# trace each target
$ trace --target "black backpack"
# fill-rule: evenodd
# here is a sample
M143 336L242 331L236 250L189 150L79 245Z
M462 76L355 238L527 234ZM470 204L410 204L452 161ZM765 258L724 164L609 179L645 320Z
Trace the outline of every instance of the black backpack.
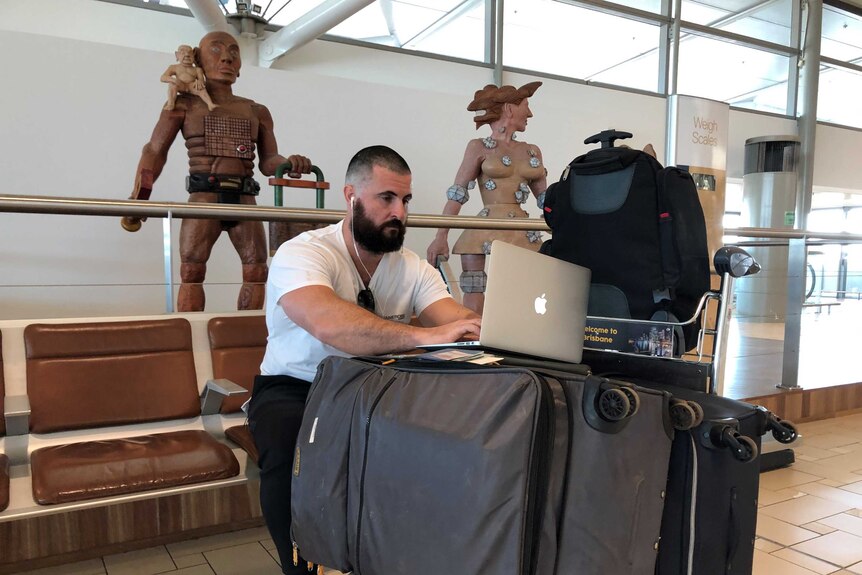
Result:
M592 269L589 315L596 316L666 321L686 321L694 315L700 298L711 288L705 220L695 185L689 173L676 167L664 167L648 153L613 145L616 139L632 137L630 133L608 130L584 140L586 144L601 142L602 146L574 159L566 168L559 181L547 189L544 205L544 217L552 232L552 238L543 244L541 252ZM693 349L701 322L696 321L677 331L677 353Z

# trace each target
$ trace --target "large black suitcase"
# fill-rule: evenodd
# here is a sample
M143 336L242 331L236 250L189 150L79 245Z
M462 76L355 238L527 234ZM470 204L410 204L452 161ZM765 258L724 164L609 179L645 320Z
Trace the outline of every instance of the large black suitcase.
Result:
M409 362L383 366L360 360L331 357L323 361L311 389L296 449L292 498L294 542L303 558L359 575L407 574L544 575L571 573L653 574L672 433L668 423L667 394L591 376L539 369L482 367L441 362Z
M662 528L662 535L657 571L658 575L749 575L752 570L756 524L760 466L758 461L761 438L769 427L768 411L741 401L663 384L656 387L679 398L695 402L703 409L702 423L689 431L678 433L674 441Z
M796 437L796 430L792 423L783 421L762 407L690 388L617 375L642 386L659 390L671 395L671 417L677 429L672 447L656 575L750 575L752 569L757 515L757 503L759 484L761 439L768 430L782 443L792 442ZM690 419L692 426L689 430L678 431L687 427L685 419Z

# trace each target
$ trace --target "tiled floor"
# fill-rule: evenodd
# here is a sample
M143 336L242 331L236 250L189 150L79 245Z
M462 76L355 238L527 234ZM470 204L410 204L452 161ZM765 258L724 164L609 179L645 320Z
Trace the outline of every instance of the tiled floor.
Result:
M796 450L798 462L791 468L774 471L761 476L757 536L753 575L862 575L862 414L800 425L805 444ZM153 575L163 573L178 575L276 575L280 573L273 544L265 529L259 528L198 539L31 572L40 575ZM326 575L339 575L331 571Z
M173 575L280 575L281 573L274 544L265 528L258 528L207 537L120 554L108 556L78 563L30 571L22 575L154 575L163 573ZM334 571L327 571L326 575L341 575Z
M791 468L770 472L761 476L761 484L754 569L754 575L839 575L862 574L862 414L800 425L805 445L796 449L797 463Z

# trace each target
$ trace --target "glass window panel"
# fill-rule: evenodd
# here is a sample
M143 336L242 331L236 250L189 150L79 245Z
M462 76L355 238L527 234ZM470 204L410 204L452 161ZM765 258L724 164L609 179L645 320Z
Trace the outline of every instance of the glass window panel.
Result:
M736 229L744 226L741 214L737 213L724 213L723 220L722 224L725 229Z
M839 60L850 62L862 58L862 17L838 9L830 6L824 6L823 11L821 53L824 56Z
M484 30L485 26L485 0L447 0L443 2L390 0L384 4L389 8L385 11L379 0L330 30L329 34L357 39L365 41L484 62L485 56Z
M607 83L656 92L658 80L658 50L660 27L550 0L507 0L505 4L504 27L504 63L508 66L544 72L592 81Z
M725 191L725 210L728 212L741 212L743 209L743 179L734 179L728 178L726 182Z
M862 75L846 69L826 66L821 68L819 83L817 116L818 120L856 127L862 127L862 108L859 104L859 96L862 92Z
M717 0L706 2L683 1L682 6L682 19L687 21L754 38L785 45L790 45L790 34L792 7L792 0L775 0L768 2L745 0L726 1Z
M857 294L849 296L858 301L859 297L858 295L862 290L862 245L858 244L848 244L845 248L847 263L847 274L846 291L850 294ZM846 301L843 305L848 305L850 301ZM854 308L859 306L854 302Z
M617 4L645 11L657 13L661 13L661 0L613 0L613 2L608 2L608 4Z
M862 208L850 208L847 213L847 221L845 230L847 233L862 234Z
M826 208L843 207L845 199L845 194L840 192L820 192L815 190L812 196L812 210Z
M722 6L720 2L713 2L709 4L702 2L696 2L689 0L683 0L681 7L681 14L682 20L703 25L710 25L715 22L727 17L732 12L727 8Z
M483 1L474 3L475 7L467 11L460 16L449 21L444 25L439 25L428 30L423 34L406 41L404 48L448 56L478 61L485 61L485 6Z
M387 45L395 45L397 38L392 32L378 3L374 3L367 6L349 18L329 30L328 34L362 40Z
M845 226L845 214L843 209L837 208L835 209L828 209L812 210L809 214L807 221L808 230L826 232L833 232L837 230L843 231Z
M678 83L678 93L714 99L739 107L785 114L787 106L787 82L789 57L709 38L689 34L680 43Z

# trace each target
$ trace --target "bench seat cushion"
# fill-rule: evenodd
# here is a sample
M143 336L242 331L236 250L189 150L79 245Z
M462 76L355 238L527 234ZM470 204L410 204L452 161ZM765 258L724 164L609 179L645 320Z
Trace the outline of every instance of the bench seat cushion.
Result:
M8 457L4 454L0 453L0 512L4 511L8 506L10 489L9 464Z
M241 447L256 465L258 462L259 454L248 426L244 424L231 427L225 430L225 435L232 441Z
M38 449L31 454L32 489L35 501L43 505L62 503L131 493L227 478L239 475L239 465L231 450L204 431L192 430L148 435L122 439L82 442Z

